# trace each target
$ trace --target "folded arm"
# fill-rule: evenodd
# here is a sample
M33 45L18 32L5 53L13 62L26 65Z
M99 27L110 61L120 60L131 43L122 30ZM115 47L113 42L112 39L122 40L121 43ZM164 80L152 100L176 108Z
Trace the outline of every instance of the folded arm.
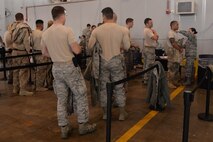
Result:
M174 38L171 38L169 39L171 44L173 47L174 48L178 50L179 52L183 52L183 49L179 46L178 45L175 40Z

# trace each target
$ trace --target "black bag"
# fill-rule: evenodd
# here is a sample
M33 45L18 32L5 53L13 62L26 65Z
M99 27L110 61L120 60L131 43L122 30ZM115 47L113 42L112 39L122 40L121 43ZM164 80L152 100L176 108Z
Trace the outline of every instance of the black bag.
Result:
M68 98L67 102L68 100L67 107L67 112L69 116L73 113L74 113L73 100L73 94L69 88L68 94Z

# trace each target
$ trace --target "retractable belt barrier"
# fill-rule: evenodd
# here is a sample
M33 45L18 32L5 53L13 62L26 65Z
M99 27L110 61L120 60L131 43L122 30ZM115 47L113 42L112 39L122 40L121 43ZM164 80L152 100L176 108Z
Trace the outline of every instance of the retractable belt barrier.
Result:
M12 50L8 50L6 51L4 47L2 49L1 47L0 53L1 57L0 55L0 61L2 61L3 65L3 66L4 67L0 68L0 72L4 72L4 80L8 80L7 79L6 71L20 69L27 68L31 68L39 66L43 66L52 64L52 62L40 63L30 63L26 65L20 66L18 66L6 67L6 63L8 59L12 59L24 57L34 57L40 55L42 55L42 53L38 51L35 51L35 53L26 54L14 56L6 56L6 53L12 53ZM81 60L86 59L92 57L90 56L84 56L80 58Z
M143 71L134 75L128 77L124 79L114 82L107 83L107 110L107 114L106 129L106 142L111 142L111 124L112 103L113 90L115 86L126 82L134 79L137 77L141 76L148 72L153 70L153 69L157 68L157 70L159 70L158 65L155 65L151 67L146 70Z
M6 51L4 47L2 49L1 47L0 53L1 57L0 55L0 61L2 61L3 65L3 66L4 67L0 68L0 72L4 72L4 76L3 80L7 80L7 77L6 72L10 70L13 70L27 68L31 68L39 66L49 65L53 63L52 62L42 63L36 64L38 63L30 63L26 65L20 66L18 66L6 67L6 64L8 59L12 59L24 57L32 57L40 55L42 55L42 53L37 51L34 53L20 55L14 56L6 56L6 53L12 53L12 50L8 50Z
M198 116L199 119L205 121L213 121L213 115L211 115L209 111L210 103L210 95L211 85L213 74L210 68L208 67L207 66L206 71L203 77L195 88L191 91L185 91L183 96L184 98L184 114L183 125L183 129L182 142L188 142L189 127L190 117L190 111L191 105L194 100L194 95L198 88L200 88L202 84L203 84L206 79L208 83L207 83L208 85L206 89L206 109L205 113L199 113Z

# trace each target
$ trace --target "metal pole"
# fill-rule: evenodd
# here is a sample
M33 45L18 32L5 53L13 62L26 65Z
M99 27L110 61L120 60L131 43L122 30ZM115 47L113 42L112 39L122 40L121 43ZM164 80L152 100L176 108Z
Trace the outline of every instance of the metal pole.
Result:
M2 52L3 64L3 68L6 68L6 57L5 59L6 55L5 56L6 52L5 54L5 48L3 46L2 50L3 48ZM3 80L7 80L7 72L8 71L4 70L4 76Z
M29 71L29 84L33 85L31 84L33 84L32 77L32 68L30 68Z
M184 113L183 128L183 133L182 142L188 142L189 126L190 116L190 112L191 102L193 101L193 97L194 97L191 91L185 91L184 94Z
M112 98L113 88L113 84L109 83L107 83L106 87L107 85L107 114L106 129L106 142L111 142L111 118L112 104Z
M211 85L212 73L210 69L207 69L208 73L207 74L207 86L206 95L207 93L206 98L206 108L205 113L202 113L198 114L198 118L205 121L213 121L213 115L211 114L210 113L209 106L210 108L210 95Z
M208 74L208 83L206 93L207 93L206 100L206 111L205 112L207 118L209 116L209 112L210 100L210 95L211 83L211 79L209 73Z

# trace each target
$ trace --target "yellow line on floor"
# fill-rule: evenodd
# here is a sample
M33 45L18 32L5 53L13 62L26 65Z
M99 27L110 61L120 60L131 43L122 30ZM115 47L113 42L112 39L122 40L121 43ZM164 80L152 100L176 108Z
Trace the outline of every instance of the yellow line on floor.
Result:
M137 123L131 128L122 136L115 142L127 142L129 140L139 131L152 119L160 112L154 111L150 111L146 116ZM183 86L182 86L178 88L171 93L170 98L172 100L183 91L185 87Z
M181 86L179 87L171 93L170 98L170 100L172 100L178 95L185 89L185 86Z

